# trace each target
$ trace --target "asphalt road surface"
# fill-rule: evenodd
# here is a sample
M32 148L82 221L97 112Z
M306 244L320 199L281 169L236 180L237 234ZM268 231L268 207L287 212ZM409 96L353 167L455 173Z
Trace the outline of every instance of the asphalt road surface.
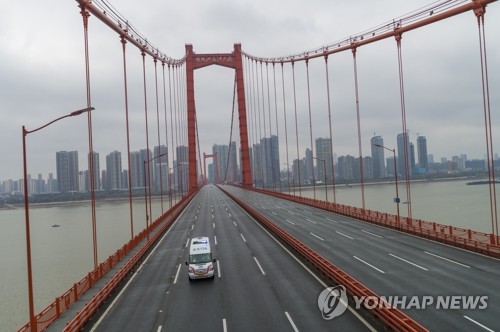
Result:
M369 316L350 307L341 315L330 320L325 320L318 306L318 295L329 285L325 284L236 204L215 186L204 186L176 222L162 238L137 271L128 279L123 287L94 318L86 327L87 331L309 331L330 331L335 330L350 331L379 330L381 326ZM216 259L215 278L189 281L185 263L189 251L188 241L195 236L208 236ZM312 227L309 231L321 233L316 228ZM262 198L252 195L253 200Z

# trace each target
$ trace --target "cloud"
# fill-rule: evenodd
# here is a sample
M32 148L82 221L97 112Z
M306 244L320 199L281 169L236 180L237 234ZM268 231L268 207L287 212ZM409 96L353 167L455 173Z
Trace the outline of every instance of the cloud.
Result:
M125 18L154 44L169 55L178 58L184 56L184 45L191 42L196 53L230 53L235 42L242 43L244 51L256 56L277 57L295 54L333 43L426 5L429 1L403 2L392 0L376 1L287 1L208 1L172 2L150 0L139 5L131 0L113 4ZM0 14L0 152L2 156L0 180L21 177L21 125L33 128L73 110L86 106L85 70L82 19L76 1L57 0L48 8L44 2L29 0L8 4ZM484 120L476 20L470 12L439 23L403 34L402 44L407 125L412 133L426 135L430 153L438 157L464 153L472 157L484 157ZM97 108L93 115L94 144L102 159L113 150L126 151L125 111L122 48L118 35L92 16L89 31L92 104ZM396 43L392 38L357 49L359 100L363 154L370 154L369 140L374 133L382 135L389 146L395 146L396 135L402 130ZM304 63L296 63L296 105L293 98L292 69L288 63L284 67L288 139L291 151L295 151L295 106L298 111L298 127L301 154L310 145L309 96L312 114L313 137L329 137L324 59L320 58L309 62L310 96L307 91L307 69ZM211 66L195 72L195 87L199 137L202 152L210 153L212 144L228 144L232 105L234 72L226 68ZM337 154L357 155L358 149L352 53L345 52L328 57L328 67L334 139ZM55 150L79 150L81 169L85 168L87 147L86 118L65 121L28 138L30 174L55 172ZM265 78L270 77L269 93L271 100L267 100L268 86L264 79L264 100L250 86L251 78L247 77L247 99L250 135L253 142L259 141L259 134L252 121L258 121L256 105L260 107L262 125L265 116L267 133L270 125L275 134L277 112L281 144L285 143L281 66L262 68ZM146 141L142 62L140 52L127 43L126 47L129 118L132 151L144 148ZM488 6L486 17L487 45L494 141L498 140L499 121L495 115L500 103L499 88L500 84L499 5L494 3ZM150 147L157 144L155 73L152 59L146 58L147 103ZM167 92L167 136L171 142L169 90L162 85L162 68L158 67L158 75L161 142L165 145L163 91ZM175 79L177 84L183 84L184 73L176 71ZM274 102L274 74L276 79L277 111ZM261 67L255 66L251 75L260 75ZM186 96L178 95L173 97L175 105ZM180 130L173 136L186 137L186 130ZM238 135L238 122L236 116L234 137ZM245 75L249 75L248 61Z

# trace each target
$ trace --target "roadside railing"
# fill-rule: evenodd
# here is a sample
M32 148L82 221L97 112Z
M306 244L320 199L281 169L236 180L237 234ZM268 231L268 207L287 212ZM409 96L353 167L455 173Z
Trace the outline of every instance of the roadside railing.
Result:
M385 301L379 295L336 266L306 245L278 226L241 200L219 187L236 202L284 242L291 247L304 259L313 265L325 276L334 282L343 285L347 290L349 295L371 299L368 303L364 302L363 305L368 306L372 314L380 319L383 323L394 331L428 331L426 328L400 310L389 305L385 306L373 305L376 298L379 304Z
M67 326L65 331L78 331L99 307L121 281L136 264L142 256L156 240L171 224L181 212L197 191L193 191L152 223L148 228L143 230L107 259L100 264L74 285L68 290L58 297L35 317L37 324L36 329L32 329L29 322L20 328L17 332L33 331L43 331L73 304L81 298L86 291L87 291L119 262L133 249L150 235L149 240L147 240L141 248L106 284L92 300L85 305L85 306Z

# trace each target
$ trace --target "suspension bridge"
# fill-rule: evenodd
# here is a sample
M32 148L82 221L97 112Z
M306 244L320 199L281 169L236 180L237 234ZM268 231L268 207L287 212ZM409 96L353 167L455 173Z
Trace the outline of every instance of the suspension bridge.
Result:
M77 0L83 31L86 108L75 115L86 114L88 127L89 177L94 269L39 313L35 313L28 211L30 206L26 200L29 320L19 331L63 331L184 330L200 328L211 330L379 330L387 328L402 331L451 330L499 330L496 312L500 301L496 293L500 253L497 211L493 112L496 90L490 89L489 54L486 34L489 18L486 9L497 5L494 0L440 1L358 34L318 48L285 56L262 57L236 42L230 52L198 53L195 45L186 44L184 57L173 58L154 44L106 1ZM429 33L428 27L445 23L466 14L477 27L477 40L462 41L477 49L477 84L480 92L474 108L480 110L489 196L489 232L413 218L411 194L412 179L416 176L413 147L409 142L410 131L419 114L409 114L407 103L412 78L406 75L405 36L415 32ZM93 61L94 47L89 37L94 25L104 25L113 35L109 43L117 46L121 72L113 89L121 89L121 99L114 102L124 106L119 117L125 124L123 140L130 217L130 241L103 262L99 262L97 234L95 148L106 130L95 124L103 112L97 103L105 92L94 89L103 69ZM209 152L202 150L204 137L196 96L195 72L213 64L234 70L228 149ZM398 151L375 139L366 152L363 107L375 107L376 98L362 96L371 85L397 86L390 89L393 113L389 120L395 137L398 133ZM204 235L210 236L217 259L215 281L190 283L184 273L189 238ZM443 309L380 305L383 296L487 296L487 310ZM378 44L387 46L392 39L394 49L393 78L380 72L380 79L370 83L361 79L363 50ZM394 211L389 213L366 208L365 185L376 180L374 165L378 157L387 170L381 178L395 184ZM324 288L337 285L345 287L349 301L345 314L329 321L318 309L318 296ZM138 230L138 222L133 216L133 169L143 171L146 228ZM348 206L337 201L335 187L355 182L360 187L360 206ZM336 122L343 112L337 106L338 90L351 90L353 116L346 129ZM333 160L344 138L338 132L349 131L356 157ZM143 141L145 150L158 149L153 158L144 158L138 168L132 157L132 141ZM337 56L349 57L350 79L346 82L336 82ZM161 199L161 214L153 215L150 198L156 193ZM206 169L205 158L213 158L213 177ZM141 116L142 128L130 125ZM386 165L383 150L392 152ZM23 130L23 139L32 132ZM399 210L402 196L406 204Z

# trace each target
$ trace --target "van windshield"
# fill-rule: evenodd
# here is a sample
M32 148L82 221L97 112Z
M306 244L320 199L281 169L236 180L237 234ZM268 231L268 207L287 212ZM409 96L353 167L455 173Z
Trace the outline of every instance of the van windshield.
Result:
M199 264L212 262L212 257L211 253L206 253L204 254L199 254L189 255L189 263L192 264Z

